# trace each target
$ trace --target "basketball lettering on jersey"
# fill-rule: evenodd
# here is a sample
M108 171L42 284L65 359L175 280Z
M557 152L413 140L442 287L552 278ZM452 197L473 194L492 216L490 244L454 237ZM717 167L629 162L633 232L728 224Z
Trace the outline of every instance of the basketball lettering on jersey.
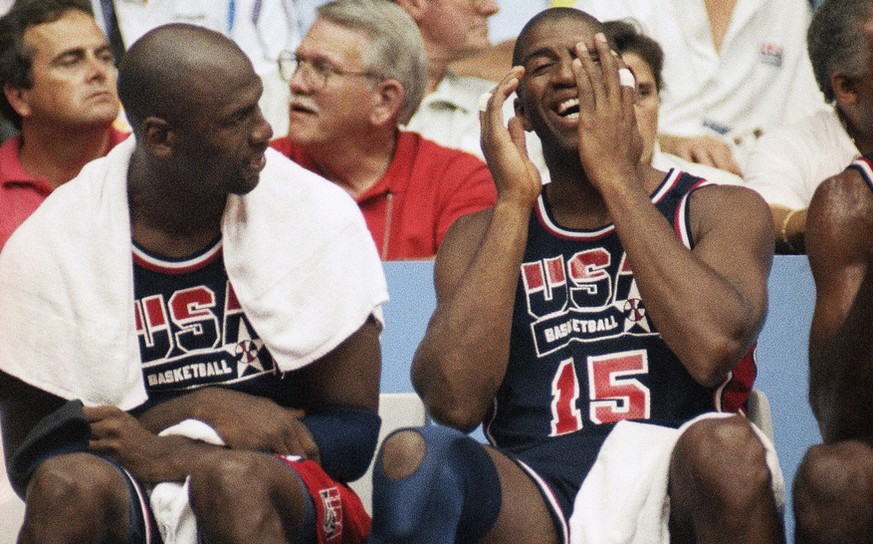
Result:
M705 387L695 381L660 336L645 307L629 261L613 224L594 231L572 231L559 226L551 217L546 201L541 196L532 214L516 295L507 371L486 420L486 435L496 446L524 448L546 437L558 437L622 420L653 420L674 425L707 410L720 409L721 389ZM679 240L691 247L687 203L690 193L708 182L673 170L652 196L652 203L673 226ZM740 406L748 392L750 381L738 389Z
M246 316L226 275L219 243L202 254L184 261L167 261L149 255L139 248L134 250L135 308L136 325L143 365L143 375L150 395L183 391L205 386L239 384L275 374L272 358Z
M563 254L521 264L521 277L529 314L533 319L531 326L537 356L544 356L566 347L571 342L591 342L628 335L658 335L651 328L631 270L623 252L618 267L614 266L612 254L604 248L594 248L574 253L565 264Z

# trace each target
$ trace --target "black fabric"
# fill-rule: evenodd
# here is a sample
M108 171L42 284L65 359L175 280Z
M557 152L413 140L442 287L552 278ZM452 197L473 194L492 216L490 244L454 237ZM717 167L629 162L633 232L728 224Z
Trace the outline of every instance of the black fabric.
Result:
M113 0L101 0L101 6L106 28L105 29L114 57L115 66L118 66L126 50L119 28Z
M82 401L72 400L65 403L62 407L41 419L25 438L18 450L13 454L8 471L10 481L15 492L23 499L28 481L39 464L49 457L65 453L87 451L90 432L90 426L84 416Z

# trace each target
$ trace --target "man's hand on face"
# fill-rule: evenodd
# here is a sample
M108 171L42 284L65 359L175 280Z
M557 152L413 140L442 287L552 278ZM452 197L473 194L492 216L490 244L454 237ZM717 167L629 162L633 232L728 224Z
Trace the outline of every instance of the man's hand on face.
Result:
M624 83L619 72L625 70L618 55L611 49L603 34L599 33L595 36L593 53L583 41L576 45L576 58L573 63L579 99L579 153L582 164L591 183L600 189L610 183L619 183L625 179L641 180L638 170L643 144L637 125L633 101L635 88L625 75Z

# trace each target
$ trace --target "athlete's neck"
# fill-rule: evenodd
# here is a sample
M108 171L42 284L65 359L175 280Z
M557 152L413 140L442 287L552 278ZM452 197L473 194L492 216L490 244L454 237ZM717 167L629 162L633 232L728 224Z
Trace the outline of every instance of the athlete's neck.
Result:
M185 257L204 249L221 235L221 220L226 205L227 195L221 197L187 193L177 189L187 185L182 182L173 182L174 174L148 166L137 151L131 159L128 175L128 198L130 209L132 239L148 251L171 258Z

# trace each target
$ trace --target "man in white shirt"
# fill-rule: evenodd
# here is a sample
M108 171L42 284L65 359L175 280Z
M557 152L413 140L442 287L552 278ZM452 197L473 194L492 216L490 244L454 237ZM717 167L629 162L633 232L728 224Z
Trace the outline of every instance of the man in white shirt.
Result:
M659 140L664 150L686 159L716 166L738 173L744 172L749 149L756 136L806 117L824 106L807 57L805 33L810 17L810 6L806 0L732 0L716 2L701 0L664 0L656 2L641 2L637 0L575 0L572 5L602 20L633 18L639 22L644 32L658 41L665 52L664 78L665 84L659 129ZM553 5L569 5L564 1L554 1Z
M849 2L823 2L816 12L808 32L809 54L819 86L832 107L762 137L751 154L746 179L748 185L759 192L771 206L776 230L777 252L796 253L804 251L807 209L814 193L823 180L839 173L858 155L873 152L873 94L868 90L873 81L868 59L873 55L873 36L864 28L873 22L873 10L869 1Z
M498 4L493 0L474 2L467 0L433 0L425 2L410 0L395 0L415 21L421 33L427 58L429 82L426 95L415 114L405 127L443 145L466 151L481 157L478 97L494 88L494 82L472 77L458 75L449 69L450 63L483 51L490 47L488 19L498 11Z

